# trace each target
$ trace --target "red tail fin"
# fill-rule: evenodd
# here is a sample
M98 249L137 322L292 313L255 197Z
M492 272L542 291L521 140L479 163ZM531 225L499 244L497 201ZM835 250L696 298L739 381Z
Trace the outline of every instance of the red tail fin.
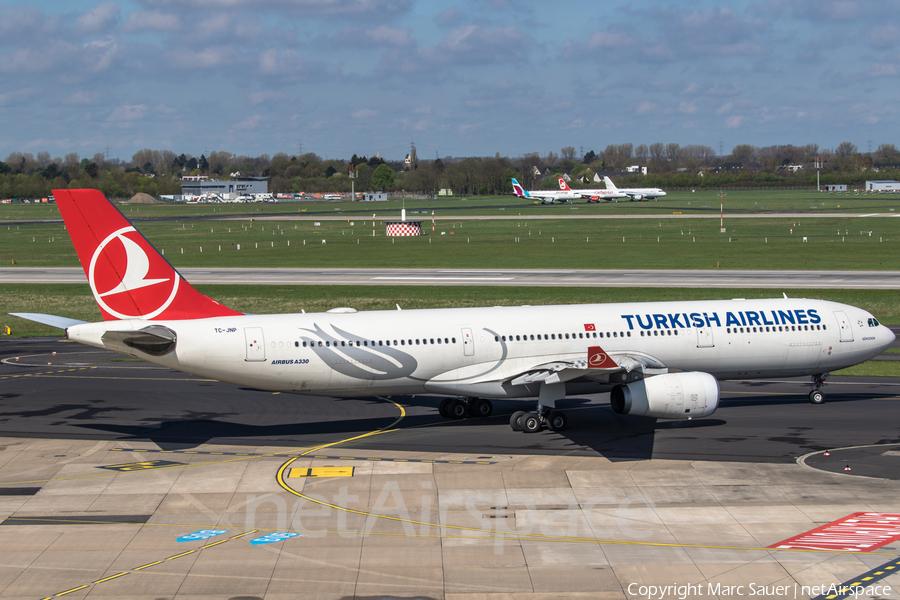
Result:
M199 293L170 265L100 191L84 189L80 190L54 190L53 193L93 293L105 320L128 319L190 319L236 315L240 314Z

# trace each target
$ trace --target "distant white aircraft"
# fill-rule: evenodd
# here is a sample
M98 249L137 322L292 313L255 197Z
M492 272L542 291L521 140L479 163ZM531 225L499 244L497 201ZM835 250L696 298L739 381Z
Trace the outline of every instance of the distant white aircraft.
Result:
M610 178L608 176L604 176L604 181L607 189L612 191L621 193L633 200L653 199L656 198L666 196L666 192L659 188L617 188Z
M624 192L607 189L574 189L570 188L563 178L559 177L559 182L561 189L577 194L591 202L598 202L602 199L608 201L613 199L624 198L628 197Z
M569 188L560 177L560 191L554 191L543 190L537 191L526 191L522 186L515 178L511 179L515 195L520 198L532 200L538 200L546 204L559 203L564 203L570 200L575 200L582 197Z
M616 413L667 419L688 419L712 415L719 403L718 379L755 379L812 375L811 403L824 402L820 388L829 372L875 358L895 341L894 334L863 309L824 300L776 298L772 299L655 302L579 305L494 307L360 312L351 308L335 308L323 313L255 315L232 310L194 289L98 190L53 190L58 206L104 321L92 323L46 314L13 313L23 318L65 329L67 338L91 346L108 349L180 371L258 389L308 395L354 398L382 395L440 394L446 396L438 408L444 417L489 416L494 408L488 398L537 399L531 411L516 411L509 421L513 429L533 433L545 427L558 431L566 427L566 415L555 406L568 395L610 392L611 407Z

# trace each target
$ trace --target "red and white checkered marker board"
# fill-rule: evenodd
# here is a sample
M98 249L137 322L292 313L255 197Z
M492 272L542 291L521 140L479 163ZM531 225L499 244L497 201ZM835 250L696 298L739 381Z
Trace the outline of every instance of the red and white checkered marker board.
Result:
M769 546L774 549L798 549L855 552L869 552L900 539L900 514L865 512L859 512Z
M421 236L421 222L387 222L387 236Z

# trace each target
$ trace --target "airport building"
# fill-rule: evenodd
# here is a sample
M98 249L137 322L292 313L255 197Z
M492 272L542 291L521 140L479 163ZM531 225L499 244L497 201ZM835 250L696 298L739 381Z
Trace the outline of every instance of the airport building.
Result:
M238 177L228 180L211 180L205 176L184 176L182 180L182 196L201 196L211 194L217 194L224 197L226 194L247 195L268 193L268 177Z
M900 181L894 180L867 180L865 189L868 191L886 191L895 192L900 191Z

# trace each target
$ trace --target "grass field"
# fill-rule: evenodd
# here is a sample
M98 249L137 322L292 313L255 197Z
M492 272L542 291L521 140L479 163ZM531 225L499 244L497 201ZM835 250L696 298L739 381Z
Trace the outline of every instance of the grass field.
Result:
M429 235L415 238L391 238L384 236L384 225L378 221L374 238L370 220L309 221L265 220L204 221L192 220L138 222L136 227L177 267L350 267L499 268L760 269L837 270L895 270L900 268L900 219L867 217L791 217L733 218L726 221L727 233L720 233L718 219L530 219L523 217L514 219L452 220L439 221L432 237L430 221L422 224ZM30 266L78 266L76 255L63 225L42 223L0 226L0 264Z
M571 214L625 215L640 214L720 214L720 199L716 190L670 191L667 196L654 201L633 202L625 201L597 203L578 202L574 210L569 204L551 205L536 204L510 196L484 196L444 198L436 200L398 199L386 202L314 201L257 204L175 205L170 203L155 205L122 205L121 210L130 218L140 219L169 217L259 215L285 214L314 216L341 215L370 217L374 212L380 216L397 216L403 206L409 211L426 212L429 218L432 210L440 217L458 213L486 216L497 216L521 213L525 216ZM724 197L725 214L756 212L801 212L816 213L887 212L900 208L900 196L876 194L845 194L790 190L731 190ZM24 220L59 219L56 205L0 204L0 220Z

